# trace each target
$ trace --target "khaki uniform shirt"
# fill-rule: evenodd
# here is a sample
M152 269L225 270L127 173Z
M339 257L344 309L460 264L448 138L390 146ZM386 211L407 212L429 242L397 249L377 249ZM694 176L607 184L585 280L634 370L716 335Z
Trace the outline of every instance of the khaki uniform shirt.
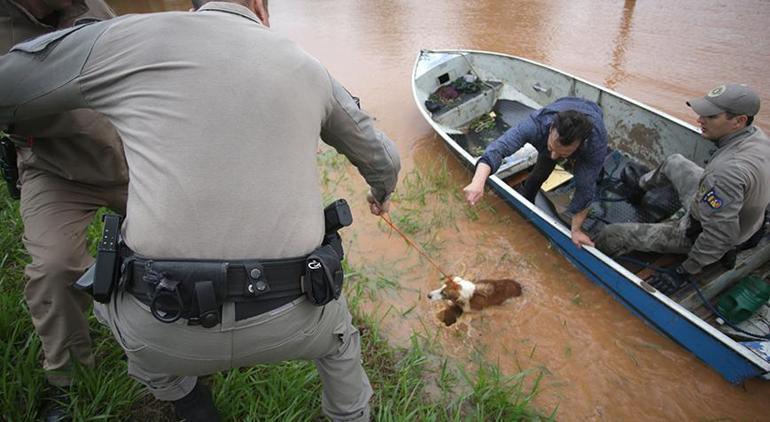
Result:
M264 259L294 257L309 253L321 243L324 227L316 154L319 135L355 164L379 200L394 191L400 166L394 143L373 128L372 119L360 110L345 89L329 75L322 65L289 40L268 30L248 8L232 3L209 2L197 12L171 12L126 16L53 34L15 47L14 51L0 59L0 122L71 108L91 107L107 116L123 138L130 174L127 216L124 226L126 244L138 253L155 258Z
M683 266L690 273L697 273L705 266L717 261L727 252L745 241L760 228L764 221L765 210L770 202L770 139L758 128L752 125L719 140L718 149L704 170L699 187L690 209L693 216L702 223L703 230L696 240Z
M127 182L128 174L120 140L116 131L105 118L90 110L77 110L69 112L14 123L13 133L17 146L20 170L32 168L44 171L67 180L101 186L123 185ZM7 53L13 45L62 28L67 28L84 21L111 19L115 15L102 0L78 1L55 17L55 27L37 20L18 3L12 0L0 0L0 53Z

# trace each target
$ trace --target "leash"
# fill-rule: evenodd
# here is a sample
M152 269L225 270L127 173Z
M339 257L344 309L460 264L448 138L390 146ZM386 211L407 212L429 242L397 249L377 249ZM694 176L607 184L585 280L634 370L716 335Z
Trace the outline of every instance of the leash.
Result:
M425 253L404 233L391 221L387 213L380 214L380 216L387 224L390 228L394 230L413 248L423 257L445 278L450 281L453 279L449 276Z

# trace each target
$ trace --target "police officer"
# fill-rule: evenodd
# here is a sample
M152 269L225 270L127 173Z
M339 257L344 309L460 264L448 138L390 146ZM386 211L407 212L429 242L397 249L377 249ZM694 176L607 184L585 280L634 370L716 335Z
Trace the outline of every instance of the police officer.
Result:
M372 119L360 110L351 97L318 62L287 39L270 31L266 24L267 10L262 0L208 2L196 12L172 12L125 16L22 44L0 59L0 124L56 110L88 106L106 115L122 135L130 174L127 216L122 228L126 249L122 278L109 303L95 308L126 352L129 374L147 386L157 399L173 401L178 417L190 420L217 420L210 391L197 382L197 376L236 367L293 359L313 359L323 382L322 412L334 420L367 420L372 390L361 365L359 337L343 297L318 307L312 302L294 262L315 269L321 266L309 259L324 239L324 218L315 162L318 135L353 162L370 187L369 203L373 214L386 212L400 167L398 154L391 140L374 129ZM160 294L183 309L181 317L156 304Z
M762 130L751 124L760 108L760 97L749 87L742 84L728 84L714 88L703 97L687 102L697 115L703 138L716 144L718 148L705 168L701 168L679 154L668 157L654 170L642 176L637 183L642 190L667 184L673 185L688 215L677 221L658 224L645 224L629 223L608 225L596 239L596 247L609 255L619 255L633 250L654 252L687 254L687 259L671 274L661 274L652 281L662 292L670 295L682 287L688 277L699 273L704 267L721 260L730 268L734 263L734 254L738 250L754 246L763 233L766 208L770 202L770 141Z
M478 161L472 182L463 189L467 200L472 206L482 198L487 178L499 168L504 158L514 153L527 143L532 144L538 151L537 162L522 186L518 190L529 202L534 202L536 195L555 167L558 160L567 158L574 159L576 190L567 212L571 217L571 234L573 243L579 248L583 245L593 246L593 242L582 230L582 225L588 214L589 207L593 199L597 179L604 162L607 151L607 135L601 109L596 103L577 97L563 97L535 112L522 122L506 131L502 136L488 145L483 155Z
M25 289L25 298L36 330L42 341L45 373L49 385L65 388L72 382L72 362L76 361L83 365L92 366L94 361L86 314L91 301L89 296L71 287L80 274L93 262L86 249L86 228L99 207L109 207L118 212L124 211L128 174L118 134L106 119L89 110L79 110L31 120L15 122L9 132L16 145L21 185L21 212L25 229L23 241L33 261L25 268L28 279ZM16 43L85 21L110 19L114 14L102 0L73 1L0 0L0 52L5 53ZM53 388L57 396L46 411L53 421L66 409L56 404L67 398L58 388Z

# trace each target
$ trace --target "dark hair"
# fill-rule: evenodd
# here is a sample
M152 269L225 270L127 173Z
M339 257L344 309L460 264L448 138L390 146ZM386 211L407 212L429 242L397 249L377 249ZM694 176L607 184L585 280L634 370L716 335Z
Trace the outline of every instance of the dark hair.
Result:
M555 129L559 135L559 142L563 145L570 145L576 142L580 142L589 137L593 130L593 125L586 114L573 110L568 110L559 112L555 116L551 127Z
M729 112L725 112L726 118L728 119L732 119L736 117L742 115L740 114L736 114ZM746 127L747 127L752 124L754 120L754 116L748 116L747 114L747 118Z

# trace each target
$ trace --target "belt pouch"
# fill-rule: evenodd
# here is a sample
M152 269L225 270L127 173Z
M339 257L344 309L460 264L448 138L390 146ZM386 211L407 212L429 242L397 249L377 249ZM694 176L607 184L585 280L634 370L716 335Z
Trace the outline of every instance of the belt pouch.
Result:
M219 318L219 307L227 294L227 284L226 279L227 265L219 262L193 261L148 261L140 264L145 266L143 279L150 289L155 289L159 280L154 280L150 272L160 275L164 278L176 281L176 291L178 295L181 307L181 317L198 321L201 316L208 321L215 321L210 315L216 316L215 325ZM165 309L164 302L158 302L158 311L167 312L178 311L175 309ZM148 292L153 299L154 295ZM171 303L177 307L177 303Z
M344 276L339 255L337 253L331 245L323 245L311 253L306 260L306 272L302 282L302 289L309 301L317 306L322 306L339 297L341 293Z

